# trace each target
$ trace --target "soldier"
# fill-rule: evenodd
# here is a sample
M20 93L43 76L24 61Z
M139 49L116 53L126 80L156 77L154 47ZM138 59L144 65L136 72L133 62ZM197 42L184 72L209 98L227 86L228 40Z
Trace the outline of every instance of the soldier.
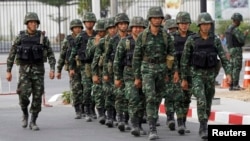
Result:
M164 20L163 18L162 22L163 27L165 25L167 20L172 19L172 16L171 15L167 13L166 15L165 13Z
M83 97L82 108L86 113L85 120L88 122L92 121L92 114L95 114L93 102L91 100L91 93L92 81L90 73L91 69L89 65L85 66L86 63L91 63L91 60L86 57L86 51L88 39L95 36L96 34L96 30L95 32L93 28L94 26L96 21L96 17L94 13L90 12L86 12L84 16L83 20L86 30L82 32L77 36L75 40L76 44L72 49L71 54L69 60L69 62L70 76L73 77L75 73L74 68L74 62L76 59L77 66L80 67L81 79L83 80L81 80L83 87Z
M132 60L135 44L135 42L138 36L144 29L146 27L144 23L144 19L141 17L133 17L129 25L132 31L131 30L131 35L130 35L125 38L121 39L117 47L117 50L115 55L114 64L114 73L116 84L115 82L116 87L121 87L123 82L121 81L124 80L125 86L125 91L126 97L128 100L128 106L129 114L133 128L130 133L135 136L140 136L140 134L146 135L145 134L147 133L143 130L142 125L142 119L144 114L145 96L142 92L141 88L137 89L134 85L134 77L132 67Z
M81 20L77 19L75 19L70 22L70 30L73 32L64 39L58 62L57 69L57 73L56 77L59 79L61 79L61 72L64 65L64 69L69 72L69 56L70 58L72 48L75 46L75 39L78 34L82 32L83 28L83 26ZM73 105L75 109L76 115L75 119L81 119L81 112L82 98L83 88L81 82L81 76L80 72L79 67L76 66L76 64L75 60L73 60L74 62L73 68L75 73L74 76L70 77L70 87L72 91L73 103Z
M7 59L7 70L6 77L7 81L12 81L12 76L11 71L16 58L16 64L20 65L19 70L19 78L17 86L17 93L19 97L19 102L22 112L23 112L22 127L25 128L28 126L29 111L31 114L31 120L29 125L30 129L34 131L39 130L39 128L36 123L37 118L39 113L41 112L42 96L44 92L44 77L45 71L44 62L47 62L47 57L50 65L50 70L49 75L50 79L54 79L54 73L56 60L48 39L45 35L44 31L37 30L40 24L40 21L37 14L33 12L29 12L25 15L24 22L28 29L21 31L14 41ZM32 95L32 99L31 106L28 113L28 107L30 103L29 97Z
M164 25L164 29L169 33L173 33L177 31L178 29L178 25L177 27L176 20L174 19L169 19L168 21L167 19Z
M92 99L95 103L96 108L98 112L99 117L99 121L101 124L105 124L105 117L104 100L104 96L102 88L102 84L99 79L94 79L97 77L94 77L93 82L94 82L92 88ZM97 33L95 37L91 37L88 41L87 46L87 55L86 53L87 58L91 60L91 63L87 63L86 62L85 67L91 66L91 65L94 55L96 48L99 43L100 39L104 37L106 33L106 31L104 27L105 21L105 19L99 19L95 27L95 31L97 31ZM98 77L102 78L101 73L99 73L100 76ZM102 68L100 68L99 71L102 71ZM93 76L90 74L89 74L89 75ZM90 73L92 72L87 72Z
M98 84L102 82L100 82L102 79L102 71L104 62L104 58L109 45L110 38L114 37L115 36L117 31L116 28L114 20L114 17L110 17L112 18L108 18L105 23L105 29L106 29L108 33L105 37L100 39L99 43L96 47L93 60L91 66L92 73L92 77L93 83ZM103 79L102 84L103 94L104 96L105 102L105 110L107 111L107 115L105 125L109 127L113 127L113 123L115 116L114 98L115 96L113 92L113 83L110 81L104 81Z
M232 82L229 88L230 91L239 90L244 90L244 88L240 87L239 84L240 74L242 67L242 47L244 46L246 38L248 34L248 30L247 30L243 33L239 28L240 25L243 20L243 16L239 13L234 13L231 18L233 20L232 24L228 27L225 34L226 36L227 45L230 55L230 62L232 66L231 75L232 73Z
M172 99L168 99L172 104L169 105L174 105L174 108L177 116L178 132L180 134L188 133L190 132L186 127L186 118L191 100L191 94L190 90L182 90L181 85L181 81L175 85L172 85L174 90L172 94L175 97ZM178 67L180 70L180 62L185 43L188 37L189 36L194 34L193 32L189 30L189 27L191 23L190 13L181 11L177 13L176 19L176 23L178 26L178 31L177 31L172 34L174 38L174 44L176 53L175 53L177 61L178 61ZM168 109L168 114L169 128L174 128L174 111L171 111L171 108L170 111ZM187 76L187 80L189 85L190 88L191 86L191 80L190 71ZM181 75L181 72L178 74ZM187 68L187 70L191 70L189 69Z
M128 36L127 31L129 23L130 22L128 16L124 13L120 13L115 16L115 25L116 25L118 29L118 33L112 38L110 39L109 46L105 55L104 72L104 81L114 81L113 64L114 59L117 46L120 40L125 37ZM121 131L130 130L130 128L128 124L129 116L127 107L128 103L128 102L125 97L124 90L125 85L122 82L122 86L117 88L116 87L114 91L115 93L115 109L117 113L118 127L119 130Z
M222 65L224 69L228 79L229 84L231 82L231 78L230 71L231 67L229 62L226 57L222 46L219 38L212 32L210 32L213 23L214 23L209 13L204 12L199 14L198 19L198 25L199 29L198 33L194 34L195 35L190 35L186 41L184 49L182 55L180 64L181 66L181 71L182 83L181 85L184 90L188 90L189 84L188 77L191 69L192 82L192 86L191 88L192 94L196 97L197 101L197 109L198 119L200 123L199 134L202 139L207 139L208 134L207 129L207 125L208 119L210 115L212 102L215 92L215 86L214 84L217 71L217 62L218 64L217 55L221 59Z
M149 124L150 130L149 139L151 140L158 139L157 131L156 126L156 122L158 118L158 112L160 103L162 98L162 93L166 92L166 79L168 79L167 74L167 66L165 62L167 55L171 55L174 59L174 54L175 50L174 47L173 42L170 36L166 31L161 28L161 23L164 17L161 7L151 7L148 12L147 18L150 22L149 28L147 28L139 35L135 46L132 63L132 67L134 71L135 79L134 85L138 88L142 88L146 98L146 106L147 120ZM177 82L178 78L177 62L173 62L173 69L175 72L174 77L174 81Z

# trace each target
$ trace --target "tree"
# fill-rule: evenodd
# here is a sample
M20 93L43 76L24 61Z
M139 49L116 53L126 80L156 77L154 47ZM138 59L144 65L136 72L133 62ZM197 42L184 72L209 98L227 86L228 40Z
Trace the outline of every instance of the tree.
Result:
M122 10L123 13L127 13L126 12L131 5L132 7L133 2L136 2L133 0L118 0L118 5Z
M78 15L83 16L85 12L91 12L92 10L92 0L79 0L78 7L77 12L78 10ZM100 3L101 1L100 5L101 3L101 11L106 11L109 6L110 6L110 0L101 0Z

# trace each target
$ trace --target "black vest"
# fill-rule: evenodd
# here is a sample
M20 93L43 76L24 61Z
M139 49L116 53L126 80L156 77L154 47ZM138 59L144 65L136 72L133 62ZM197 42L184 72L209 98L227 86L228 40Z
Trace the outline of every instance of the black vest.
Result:
M204 40L201 38L194 35L194 39L193 37L195 43L193 44L195 45L194 48L192 58L192 65L198 68L202 68L204 69L208 68L212 68L216 66L218 61L217 60L217 54L218 56L217 50L214 45L215 36L211 37L210 37L206 40Z
M75 40L72 35L68 35L66 38L69 44L68 48L67 46L66 54L66 58L65 58L68 62L71 54L72 48L76 46L75 41Z
M115 42L111 44L115 46L112 46L112 51L109 57L109 59L112 63L114 60L114 59L116 51L117 46L120 40L120 38L118 34L114 36L112 41Z
M20 31L20 35L21 39L20 44L21 45L17 46L17 59L19 59L20 63L24 63L23 64L27 63L32 64L43 63L43 50L45 49L43 45L41 43L40 45L41 31L36 31L39 33L34 35L36 36L30 36L25 34L25 31Z

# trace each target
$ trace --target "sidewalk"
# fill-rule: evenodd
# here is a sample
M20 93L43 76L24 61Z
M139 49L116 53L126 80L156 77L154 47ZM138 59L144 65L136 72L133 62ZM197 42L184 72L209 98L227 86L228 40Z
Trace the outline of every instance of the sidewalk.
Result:
M235 95L240 93L242 93L238 91L232 92L227 89L216 88L215 100L217 101L219 98L219 104L213 104L211 114L209 120L221 123L230 124L241 124L239 125L246 124L250 124L250 101L244 102L246 101L240 100L235 99L237 98L227 98L227 95ZM196 102L195 98L192 98L192 103L191 101L190 108L188 113L188 117L190 117L198 119L197 113L197 109ZM160 109L159 109L161 114L165 114L164 100L163 99L161 106L160 104ZM250 98L250 94L249 92L249 96Z

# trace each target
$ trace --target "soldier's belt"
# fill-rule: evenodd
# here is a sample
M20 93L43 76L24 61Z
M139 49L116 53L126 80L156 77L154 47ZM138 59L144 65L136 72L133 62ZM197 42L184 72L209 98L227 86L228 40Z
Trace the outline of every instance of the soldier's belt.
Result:
M158 64L163 63L165 63L165 59L157 59L145 57L143 57L143 61L150 63Z

